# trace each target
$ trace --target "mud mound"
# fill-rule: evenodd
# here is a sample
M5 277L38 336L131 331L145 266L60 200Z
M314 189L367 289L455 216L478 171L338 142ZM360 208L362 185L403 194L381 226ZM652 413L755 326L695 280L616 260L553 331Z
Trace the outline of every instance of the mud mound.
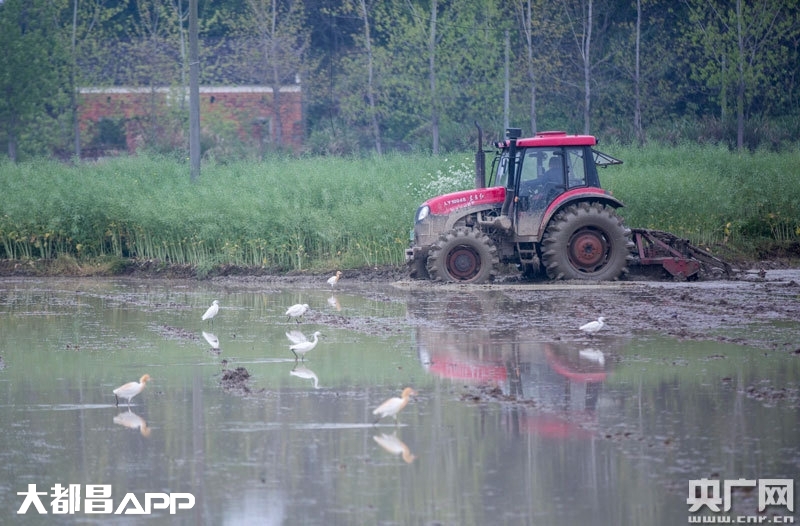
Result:
M234 370L225 370L220 380L221 387L227 392L232 392L236 394L245 395L251 393L247 383L250 377L250 373L243 367L238 367Z

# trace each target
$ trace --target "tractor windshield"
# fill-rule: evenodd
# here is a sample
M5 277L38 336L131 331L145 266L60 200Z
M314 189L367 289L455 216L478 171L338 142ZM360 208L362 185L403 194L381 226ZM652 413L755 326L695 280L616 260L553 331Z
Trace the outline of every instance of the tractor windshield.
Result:
M506 149L496 155L493 161L493 168L487 186L506 186L508 178L508 171L509 157L508 150ZM519 166L519 150L517 156L516 166Z

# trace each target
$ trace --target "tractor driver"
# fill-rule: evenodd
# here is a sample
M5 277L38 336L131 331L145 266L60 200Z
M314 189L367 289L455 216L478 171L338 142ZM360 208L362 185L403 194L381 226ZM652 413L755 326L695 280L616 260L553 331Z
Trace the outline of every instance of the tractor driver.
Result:
M563 156L559 153L553 152L549 158L548 169L545 171L539 172L539 176L533 179L525 179L526 166L523 166L523 180L520 191L520 195L529 196L536 209L545 205L548 197L544 194L550 194L554 188L559 187L563 188ZM542 166L537 161L536 165Z
M549 161L549 167L542 178L542 184L552 183L553 184L563 184L563 160L562 155L554 154Z

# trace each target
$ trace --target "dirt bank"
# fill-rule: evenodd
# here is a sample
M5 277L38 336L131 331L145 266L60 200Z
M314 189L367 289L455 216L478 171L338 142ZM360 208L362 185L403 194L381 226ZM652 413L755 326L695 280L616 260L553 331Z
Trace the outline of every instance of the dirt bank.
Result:
M453 296L491 291L523 304L559 303L566 306L549 314L547 325L538 327L544 336L556 340L581 337L580 333L564 335L563 328L575 326L576 320L587 320L603 314L615 334L632 334L650 331L685 339L728 341L765 349L792 352L800 356L800 340L797 329L800 318L800 267L776 259L753 263L739 262L734 279L686 282L679 282L634 272L624 281L599 283L579 282L523 281L516 272L503 273L494 283L485 285L438 284L428 281L409 280L406 267L388 266L345 270L338 290L344 293L349 291L387 301L419 293ZM210 282L223 286L267 289L287 286L303 288L329 287L324 283L332 272L295 272L279 274L263 269L226 267L217 269ZM108 275L88 268L41 261L24 263L0 260L0 277L22 277ZM187 266L170 266L154 261L133 261L126 264L124 271L113 276L167 279L197 279L195 269ZM371 333L385 333L399 330L396 321L364 320L317 313L312 321L325 325L340 326ZM531 325L530 312L502 311L503 322L519 327ZM474 319L456 314L447 323L457 326L459 322L474 323Z
M486 285L438 284L428 281L410 280L404 269L392 268L349 270L345 272L337 290L341 293L356 293L382 301L405 300L413 311L413 297L430 298L432 293L442 299L442 310L453 311L439 320L451 327L471 327L478 320L486 326L523 328L535 325L542 337L554 340L586 338L582 333L564 329L576 326L576 320L588 321L600 315L606 317L611 331L617 335L653 332L689 340L710 340L731 342L765 349L796 353L800 358L800 341L797 328L800 323L800 268L763 264L737 273L733 279L685 282L639 276L633 273L628 280L599 283L558 281L527 282L511 274ZM317 288L326 287L327 274L296 274L276 276L229 276L214 278L213 282L230 287L265 288L285 286ZM311 313L308 321L372 333L388 333L399 330L396 320L357 319L318 313ZM483 293L499 294L520 310L501 307L495 314L484 311L477 315L471 313ZM538 305L559 305L547 313L546 324L534 312ZM413 313L406 322L414 324Z

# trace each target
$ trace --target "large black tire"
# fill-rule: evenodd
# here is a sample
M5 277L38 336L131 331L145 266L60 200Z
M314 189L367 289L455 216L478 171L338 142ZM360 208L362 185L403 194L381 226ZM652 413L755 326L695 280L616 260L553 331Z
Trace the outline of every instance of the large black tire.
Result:
M614 280L627 271L627 263L631 257L632 242L630 238L630 230L625 227L622 220L611 207L596 203L581 203L569 206L555 216L547 228L542 241L542 260L549 279Z
M430 249L427 264L427 270L431 279L438 281L466 283L482 283L494 279L499 263L496 247L490 238L481 231L465 228L457 228L441 235L437 241Z

